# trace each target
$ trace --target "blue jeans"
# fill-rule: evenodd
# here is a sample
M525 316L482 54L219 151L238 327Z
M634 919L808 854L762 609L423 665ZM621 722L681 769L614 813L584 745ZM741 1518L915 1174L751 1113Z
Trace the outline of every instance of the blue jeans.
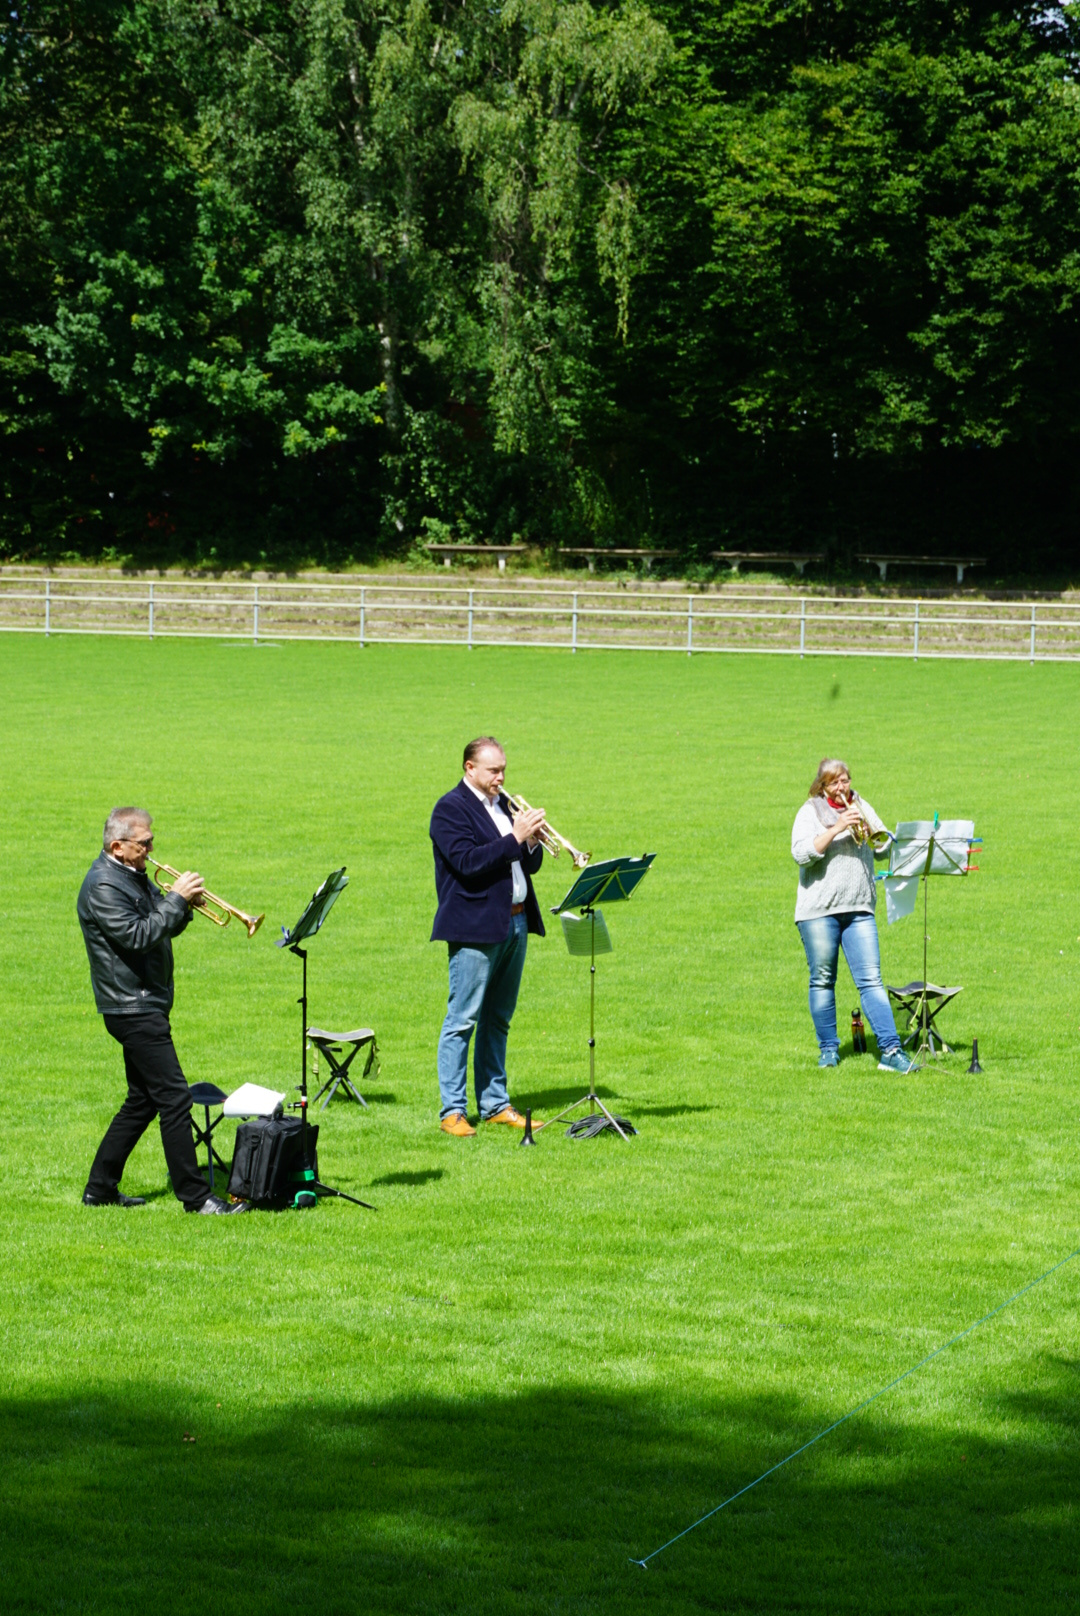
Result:
M901 1047L889 999L882 982L877 927L873 913L849 911L797 922L809 966L809 1007L822 1054L839 1050L836 1016L835 991L839 950L841 946L866 1015L882 1055Z
M467 1115L467 1071L469 1046L475 1028L474 1079L477 1104L481 1119L495 1115L509 1104L506 1072L506 1046L511 1018L515 1009L527 950L527 921L524 912L511 917L510 931L504 943L480 946L449 944L449 1001L439 1040L437 1057L442 1119L453 1113Z

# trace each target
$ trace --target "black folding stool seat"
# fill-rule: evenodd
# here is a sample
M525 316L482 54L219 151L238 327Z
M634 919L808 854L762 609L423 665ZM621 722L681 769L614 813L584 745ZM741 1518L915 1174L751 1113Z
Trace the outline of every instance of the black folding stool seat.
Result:
M211 1123L210 1107L223 1105L227 1097L224 1091L211 1082L201 1082L189 1086L193 1109L191 1119L196 1146L205 1144L208 1151L208 1177L210 1190L214 1191L214 1161L228 1178L229 1168L217 1152L213 1144L212 1133L223 1119L224 1113L220 1112ZM195 1119L194 1106L204 1107L205 1125L201 1128Z
M340 1087L346 1098L354 1100L366 1107L367 1103L348 1075L349 1068L359 1051L366 1047L368 1052L361 1079L366 1078L374 1065L377 1076L380 1068L375 1030L366 1028L337 1033L316 1027L308 1027L307 1036L316 1052L313 1076L317 1079L317 1063L319 1051L324 1055L330 1068L330 1075L314 1097L314 1103L322 1099L323 1110Z

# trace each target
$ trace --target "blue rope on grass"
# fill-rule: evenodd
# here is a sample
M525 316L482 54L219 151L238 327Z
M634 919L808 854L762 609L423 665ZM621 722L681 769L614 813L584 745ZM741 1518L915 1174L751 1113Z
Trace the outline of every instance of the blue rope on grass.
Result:
M835 1430L938 1356L963 1339L1080 1255L1080 1248L1077 1248L970 1325L955 1335L819 1432L798 1448L642 1559L630 1559L629 1564L644 1568L655 1558Z

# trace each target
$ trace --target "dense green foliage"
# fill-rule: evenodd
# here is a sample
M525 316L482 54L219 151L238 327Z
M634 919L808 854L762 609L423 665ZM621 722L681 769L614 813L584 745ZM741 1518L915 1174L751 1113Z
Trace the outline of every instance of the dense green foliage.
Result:
M406 552L426 537L673 543L692 557L720 541L813 539L843 553L855 537L956 548L961 537L1013 562L1071 543L1080 378L1080 101L1075 30L1068 9L917 0L901 5L762 0L509 0L498 8L441 0L26 0L0 31L0 414L5 446L0 543L7 554L103 553L280 562Z
M2 1568L5 1611L141 1616L211 1605L235 1616L553 1616L690 1616L695 1613L1054 1613L1076 1609L1079 1480L1075 1263L649 1566L628 1566L1076 1246L1078 926L1061 856L1080 766L1062 737L1080 715L1075 668L631 655L36 638L0 639L5 792L0 927L5 1254L0 1290ZM151 1203L129 1214L78 1205L89 1161L122 1090L121 1059L94 1012L73 901L110 805L133 798L152 807L161 857L201 868L216 891L268 916L254 942L195 920L177 944L176 1041L191 1080L294 1082L299 961L272 945L327 871L345 862L351 882L310 951L313 1020L378 1029L383 1074L362 1084L370 1109L335 1103L322 1118L321 1163L328 1179L378 1205L221 1220L186 1217L170 1194L155 1130L137 1148L124 1183ZM570 837L601 855L655 849L656 867L631 903L606 909L616 951L598 962L598 1082L642 1130L628 1145L542 1134L531 1152L501 1130L458 1142L438 1133L434 1046L445 1003L446 949L431 943L430 803L454 780L463 738L490 728L508 745L512 778ZM943 1018L960 1052L908 1081L877 1072L872 1056L818 1070L794 908L789 826L822 751L848 755L860 786L884 816L971 813L986 840L977 874L931 893L931 972L965 988ZM511 1093L543 1114L579 1095L586 1070L587 970L554 929L531 946L510 1044ZM886 979L921 975L919 923L880 917ZM917 715L923 747L917 775L889 729L867 719L883 707ZM545 906L565 891L563 860L537 878ZM100 718L115 689L139 717ZM965 1075L974 1034L986 1072ZM842 966L843 1021L855 1001Z

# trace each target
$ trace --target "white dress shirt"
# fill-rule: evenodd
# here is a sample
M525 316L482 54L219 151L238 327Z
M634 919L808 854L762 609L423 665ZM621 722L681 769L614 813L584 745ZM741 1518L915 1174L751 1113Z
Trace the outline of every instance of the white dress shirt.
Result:
M483 805L497 828L500 836L512 834L513 830L512 822L499 803L497 798L494 803L487 795L474 786L466 777L463 783ZM520 858L511 863L512 883L512 903L516 905L525 903L527 891L526 878L520 863Z

